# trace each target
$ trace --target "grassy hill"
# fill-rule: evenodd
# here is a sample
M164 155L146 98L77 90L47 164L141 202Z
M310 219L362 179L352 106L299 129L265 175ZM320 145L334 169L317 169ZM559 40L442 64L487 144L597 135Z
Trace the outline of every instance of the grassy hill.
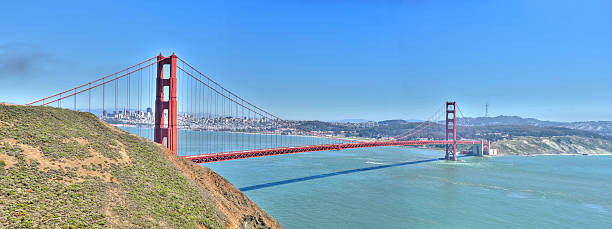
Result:
M568 122L543 121L538 119L528 118L524 118L517 116L498 116L496 117L488 117L462 118L457 122L461 125L470 126L493 126L497 125L516 126L527 126L550 127L560 127L578 130L581 130L593 132L604 135L612 135L612 121L590 121Z
M492 148L498 149L500 154L505 155L525 155L548 154L608 154L612 153L612 141L598 138L583 137L577 136L553 136L545 137L519 136L509 139L496 141L492 143Z
M160 145L107 125L91 114L48 107L35 107L0 105L0 184L0 228L33 228L37 227L66 228L123 228L130 227L147 228L152 227L177 228L280 228L279 224L227 181L209 169L196 165L169 152Z

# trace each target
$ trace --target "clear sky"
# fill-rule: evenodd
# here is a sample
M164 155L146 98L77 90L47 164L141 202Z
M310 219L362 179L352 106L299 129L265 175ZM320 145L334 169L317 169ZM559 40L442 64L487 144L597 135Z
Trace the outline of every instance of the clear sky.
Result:
M484 116L485 102L490 104L489 115L517 115L555 121L612 120L612 10L612 1L551 1L515 0L509 1L337 0L285 1L142 1L4 1L0 10L0 101L23 104L88 81L160 53L167 55L174 52L232 91L259 106L284 118L333 120L355 118L375 120L392 119L424 119L447 100L456 100L466 116Z

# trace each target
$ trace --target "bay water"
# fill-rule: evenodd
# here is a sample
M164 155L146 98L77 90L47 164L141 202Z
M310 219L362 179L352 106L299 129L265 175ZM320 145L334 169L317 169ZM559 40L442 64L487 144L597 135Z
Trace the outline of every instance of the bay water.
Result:
M287 228L612 228L612 156L544 156L462 157L460 162L437 160L443 156L443 151L408 147L379 147L375 148L349 149L281 155L201 164L214 170L240 189L252 200ZM181 130L178 139L200 134L193 131ZM136 134L136 128L122 128Z

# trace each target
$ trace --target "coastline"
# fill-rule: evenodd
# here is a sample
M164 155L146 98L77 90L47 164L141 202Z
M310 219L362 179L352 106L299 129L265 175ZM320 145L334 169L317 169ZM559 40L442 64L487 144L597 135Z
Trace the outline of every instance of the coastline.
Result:
M517 156L526 157L545 156L612 156L612 153L591 154L578 154L566 153L556 154L548 153L545 153L541 154L536 154L518 155L511 155L513 154L507 155L496 155L499 156Z
M274 136L302 137L313 138L324 138L320 136L307 135L285 134L272 133L260 132L250 132L228 131L220 131L208 130L196 129L182 128L178 128L178 130L186 131L209 132L219 132L237 134L267 135ZM373 141L377 139L357 137L346 137L342 136L324 135L328 138L333 138L338 140L361 141ZM108 124L115 127L116 127L147 128L152 129L153 126L146 124L141 125L127 124Z

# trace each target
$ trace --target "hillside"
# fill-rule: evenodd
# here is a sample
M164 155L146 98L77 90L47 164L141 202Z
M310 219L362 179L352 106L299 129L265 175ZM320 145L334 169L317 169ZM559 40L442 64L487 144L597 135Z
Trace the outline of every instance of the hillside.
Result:
M467 124L458 127L457 134L459 138L470 139L486 139L493 142L493 148L499 149L499 154L512 155L539 154L593 154L612 153L612 135L605 134L606 128L595 128L591 124L606 126L606 122L593 122L588 125L584 123L564 123L568 125L581 124L580 128L575 128L555 126L553 122L546 122L533 119L524 119L517 116L500 116L492 118L469 118ZM411 130L420 124L416 122L410 122L402 120L387 120L382 122L354 123L332 123L317 121L301 121L297 123L302 129L324 131L338 135L368 138L387 138ZM434 131L426 131L405 138L414 140L419 138L440 139L446 138L443 129L443 124L435 123L430 127Z
M559 127L593 132L605 135L612 135L612 121L591 121L569 122L560 122L546 121L530 118L524 118L517 116L498 116L496 117L488 117L464 118L460 119L458 123L461 125L470 126L483 126L506 125L534 126L541 127Z
M573 136L531 137L533 136L521 136L510 139L493 142L492 147L498 149L501 155L524 155L547 154L608 154L612 153L612 142L607 140L602 139Z
M148 228L152 227L173 228L281 228L278 223L226 180L207 168L192 163L174 155L155 143L107 125L91 114L48 107L33 107L0 105L0 197L0 228L31 228L38 227L61 228Z
M494 141L512 138L518 136L548 137L555 136L577 136L589 138L598 138L612 141L612 135L605 134L585 128L575 128L541 125L533 125L533 122L517 122L507 120L521 120L520 117L506 116L509 118L497 119L493 119L499 121L490 122L486 125L462 125L457 128L459 138L476 139L483 138ZM380 138L391 137L412 130L420 124L420 122L410 122L402 120L385 120L387 121L362 123L333 123L318 121L298 121L297 123L300 128L313 131L322 131L339 135L369 138ZM441 139L445 137L444 128L444 123L434 123L427 129L432 131L425 131L421 134L412 135L406 139L415 139L423 137L437 139Z

